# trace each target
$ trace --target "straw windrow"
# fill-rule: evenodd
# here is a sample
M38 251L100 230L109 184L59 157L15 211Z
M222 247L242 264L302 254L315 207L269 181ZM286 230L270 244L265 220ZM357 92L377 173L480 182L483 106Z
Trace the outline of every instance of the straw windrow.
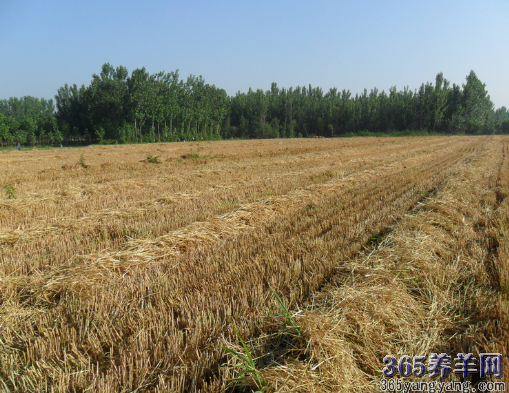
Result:
M398 359L403 355L428 355L433 352L442 353L504 353L504 370L509 368L509 323L507 282L501 277L507 277L505 241L501 242L497 250L495 280L490 268L491 251L486 246L495 230L500 241L507 230L507 221L502 222L507 201L496 197L505 193L509 166L506 154L509 144L506 140L502 146L492 142L483 153L448 179L436 194L422 202L409 214L403 217L375 249L366 251L358 258L339 265L332 283L310 296L298 318L307 340L293 346L275 362L266 364L260 372L267 384L267 391L288 392L363 391L379 391L383 356L391 354ZM267 353L268 337L254 339L258 353ZM426 381L431 379L420 377L404 381Z

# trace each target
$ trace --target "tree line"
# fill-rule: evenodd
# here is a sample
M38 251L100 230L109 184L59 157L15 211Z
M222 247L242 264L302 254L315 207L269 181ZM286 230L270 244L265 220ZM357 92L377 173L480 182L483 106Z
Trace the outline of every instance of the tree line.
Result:
M64 136L60 130L58 123L53 100L47 100L26 96L21 98L12 97L9 99L0 100L0 145L4 145L13 143L32 144L54 144L63 141Z
M375 135L406 133L467 134L509 134L509 112L505 106L495 110L485 85L479 80L474 71L470 72L462 86L450 83L440 72L433 83L423 83L418 89L412 90L407 87L399 91L392 86L387 93L374 88L354 96L350 91L333 88L326 92L319 87L280 88L273 82L269 90L249 90L231 97L222 89L206 83L202 76L191 75L184 80L180 78L179 71L150 74L143 68L129 72L123 65L116 68L107 63L102 66L100 74L94 74L89 86L65 85L58 90L54 101L29 97L0 100L0 144L5 145L15 143L32 144L85 143L128 143L201 139L289 137Z

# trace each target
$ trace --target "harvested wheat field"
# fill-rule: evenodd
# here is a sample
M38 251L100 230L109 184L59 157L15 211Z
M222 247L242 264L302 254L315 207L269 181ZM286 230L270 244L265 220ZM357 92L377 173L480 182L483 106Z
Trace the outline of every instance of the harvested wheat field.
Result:
M505 371L502 381L509 377L509 199L509 138L500 136L472 137L451 137L262 140L89 147L40 151L0 152L0 186L7 185L0 196L0 390L8 392L245 392L361 392L380 391L384 355L429 355L433 353L502 353ZM427 377L407 377L408 381L428 381ZM460 381L454 374L445 380Z

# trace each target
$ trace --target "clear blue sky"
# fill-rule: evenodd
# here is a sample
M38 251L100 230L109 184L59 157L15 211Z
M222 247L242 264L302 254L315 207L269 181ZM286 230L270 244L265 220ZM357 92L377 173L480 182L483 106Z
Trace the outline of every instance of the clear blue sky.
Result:
M93 73L99 73L103 63L126 66L130 72L136 68L145 66L150 73L179 69L182 77L192 74L203 76L206 82L223 88L231 95L249 88L269 89L272 81L281 87L313 84L327 90L331 87L350 90L355 94L374 87L388 91L390 86L417 88L422 82L433 81L439 71L453 83L462 84L471 68L485 84L496 107L509 105L509 0L393 1L389 0L241 1L136 1L97 0L83 1L27 0L0 0L0 98L28 95L52 98L63 83L89 84Z

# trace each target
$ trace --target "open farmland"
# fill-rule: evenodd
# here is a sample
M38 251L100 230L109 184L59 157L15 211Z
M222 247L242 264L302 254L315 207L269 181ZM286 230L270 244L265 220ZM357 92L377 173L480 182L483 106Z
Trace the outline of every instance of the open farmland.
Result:
M232 319L243 338L251 344L266 391L378 391L384 355L417 355L435 352L503 352L508 375L509 199L509 137L480 137L453 137L260 140L90 147L41 151L0 152L0 186L7 185L0 197L0 390L27 392L223 391L234 387L232 380L242 372L222 346L240 349ZM269 283L292 311L302 310L295 319L302 329L302 338L280 331L281 320L266 317L276 302ZM159 156L159 164L149 162L148 156ZM243 383L257 387L251 375Z

